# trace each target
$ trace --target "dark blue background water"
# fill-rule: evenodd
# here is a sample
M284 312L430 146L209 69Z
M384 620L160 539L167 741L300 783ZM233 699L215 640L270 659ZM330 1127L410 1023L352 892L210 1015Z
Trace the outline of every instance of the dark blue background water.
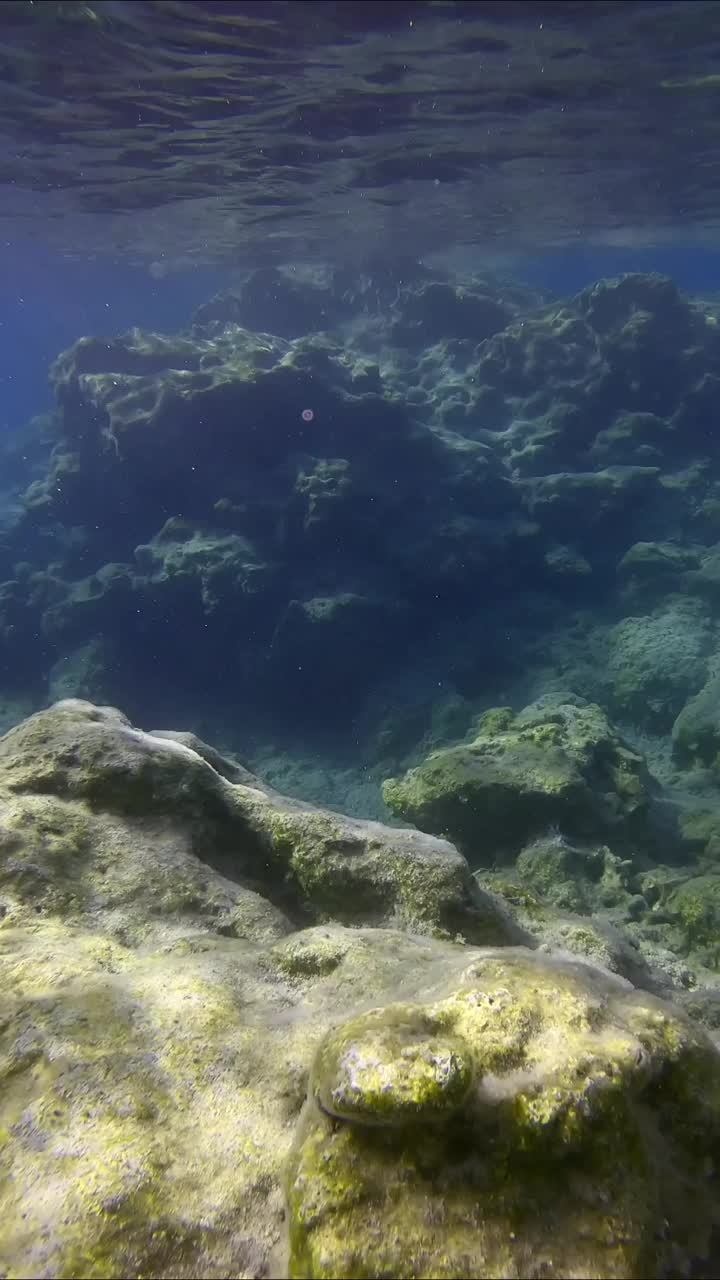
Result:
M50 407L51 397L47 379L48 366L59 352L83 334L115 335L133 326L175 333L187 325L196 307L230 282L228 270L201 266L154 279L146 269L111 260L82 262L53 254L34 244L5 243L0 245L0 276L5 284L0 305L0 428L5 433L19 427L32 415ZM601 249L579 246L553 251L517 263L516 272L523 281L561 295L571 294L600 277L631 271L658 271L670 274L685 291L696 292L720 290L720 253L701 248L633 249Z
M692 293L710 292L720 289L720 252L703 247L633 248L599 248L580 244L574 247L548 251L534 259L527 259L519 269L525 281L551 290L561 295L576 292L599 278L630 272L659 272L671 276L682 290Z
M47 378L49 363L78 337L89 334L113 336L135 325L143 329L176 332L188 324L196 307L228 282L228 272L204 266L154 280L147 270L118 262L80 262L45 251L34 244L22 245L0 244L0 277L4 283L0 309L0 429L7 432L22 424L28 417L50 407L52 400Z

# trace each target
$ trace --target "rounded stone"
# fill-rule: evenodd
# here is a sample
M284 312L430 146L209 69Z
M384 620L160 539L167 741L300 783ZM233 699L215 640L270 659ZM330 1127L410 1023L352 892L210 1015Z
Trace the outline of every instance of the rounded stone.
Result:
M426 1013L411 1006L391 1006L385 1009L371 1011L347 1022L329 1034L319 1049L313 1070L312 1093L320 1109L336 1118L363 1125L386 1125L427 1123L444 1118L460 1106L466 1097L473 1080L473 1059L468 1045L462 1038L438 1027Z

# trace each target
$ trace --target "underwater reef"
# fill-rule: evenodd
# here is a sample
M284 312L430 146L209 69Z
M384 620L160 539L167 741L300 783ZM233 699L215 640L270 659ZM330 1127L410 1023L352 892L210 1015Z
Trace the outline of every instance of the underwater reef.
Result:
M83 337L50 367L56 409L29 424L5 458L16 488L6 495L0 525L0 727L68 695L120 706L139 723L178 722L247 759L281 790L361 816L391 817L380 786L418 766L433 749L462 743L483 712L506 705L516 713L551 693L568 693L599 706L688 807L715 800L720 589L720 465L714 445L714 414L720 375L718 300L684 296L666 276L634 274L600 281L572 297L551 300L499 278L449 276L409 260L358 273L319 267L263 268L199 308L189 329L174 335L132 330L119 338Z
M533 852L536 882L554 859L579 886L583 851L554 837L527 850L520 884L483 888L452 844L422 832L351 819L286 798L189 733L140 731L116 710L69 698L25 720L0 739L0 1269L6 1276L228 1276L568 1277L717 1275L720 1054L700 1020L703 986L696 982L694 1009L682 1008L683 978L659 967L637 942L589 916L570 915L531 888ZM606 849L601 877L586 850L586 881L611 885L612 858Z
M0 1271L2 1276L350 1277L712 1277L720 1271L720 481L715 419L720 379L720 308L716 299L685 297L667 277L627 274L553 301L501 279L451 277L410 262L363 273L265 267L201 307L187 332L80 338L50 369L56 406L8 448L0 543L0 846Z
M119 338L84 337L56 359L51 371L57 409L37 428L52 448L38 460L0 539L0 631L5 677L37 704L73 693L122 705L138 716L162 714L201 664L206 707L233 699L261 717L268 698L286 723L302 724L309 703L322 724L338 726L366 708L369 696L442 643L445 675L462 697L483 698L500 679L528 671L530 636L540 647L559 620L590 606L603 658L590 697L653 731L665 732L705 681L716 625L720 472L711 437L720 373L720 334L716 304L684 297L666 277L631 275L602 282L552 304L516 287L481 280L453 281L413 265L389 285L336 272L257 271L241 289L201 306L190 331L173 336L133 330Z

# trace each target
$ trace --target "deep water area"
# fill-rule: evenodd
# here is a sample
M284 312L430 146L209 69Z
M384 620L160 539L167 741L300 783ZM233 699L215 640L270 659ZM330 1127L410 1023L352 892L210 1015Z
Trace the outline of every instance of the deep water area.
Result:
M720 1272L720 188L716 158L720 8L715 0L388 0L4 0L0 23L0 1280L549 1280L713 1280Z

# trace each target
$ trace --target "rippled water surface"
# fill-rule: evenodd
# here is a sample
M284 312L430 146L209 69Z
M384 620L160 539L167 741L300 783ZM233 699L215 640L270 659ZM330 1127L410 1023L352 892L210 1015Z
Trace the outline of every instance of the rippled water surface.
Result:
M720 100L720 6L713 0L591 3L303 2L252 3L104 0L92 4L6 1L0 9L0 236L33 233L73 253L121 249L139 260L221 262L229 258L286 259L297 253L358 255L399 245L416 254L452 244L490 242L513 249L594 239L606 243L656 240L692 226L695 235L711 236L718 221Z

